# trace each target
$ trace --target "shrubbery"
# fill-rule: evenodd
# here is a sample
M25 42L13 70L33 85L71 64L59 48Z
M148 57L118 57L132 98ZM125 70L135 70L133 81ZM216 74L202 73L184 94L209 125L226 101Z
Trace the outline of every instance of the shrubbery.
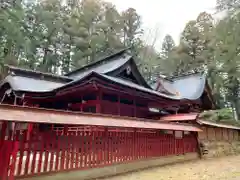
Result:
M233 114L232 110L228 108L223 108L225 109L216 110L206 111L201 113L199 117L201 119L214 122L219 123L225 124L234 125L240 126L240 121L238 121L234 120Z

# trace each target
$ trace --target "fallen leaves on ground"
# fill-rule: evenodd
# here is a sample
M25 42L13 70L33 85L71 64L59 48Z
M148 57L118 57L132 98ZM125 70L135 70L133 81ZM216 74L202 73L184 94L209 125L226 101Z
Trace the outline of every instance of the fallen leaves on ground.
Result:
M107 178L104 180L240 180L240 156L231 156L227 157L219 158L205 160L201 160L183 163L179 164L169 165L161 167L149 169L147 170L143 170L139 172L134 172L123 175Z

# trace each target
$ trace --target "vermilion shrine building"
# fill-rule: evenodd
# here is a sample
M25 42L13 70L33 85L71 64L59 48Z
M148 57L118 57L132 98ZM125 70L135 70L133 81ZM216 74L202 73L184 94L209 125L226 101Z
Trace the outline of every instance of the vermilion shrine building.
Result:
M1 101L0 110L1 115L0 144L0 179L6 179L23 178L52 173L93 168L158 157L174 155L181 155L198 152L198 141L197 132L201 130L197 123L185 114L191 114L195 119L199 111L215 108L204 74L194 74L178 77L162 78L152 87L144 80L137 67L131 54L127 50L123 50L89 65L75 70L62 76L22 69L6 65L8 71L7 75L0 85L0 97ZM176 120L183 123L172 123L171 117Z

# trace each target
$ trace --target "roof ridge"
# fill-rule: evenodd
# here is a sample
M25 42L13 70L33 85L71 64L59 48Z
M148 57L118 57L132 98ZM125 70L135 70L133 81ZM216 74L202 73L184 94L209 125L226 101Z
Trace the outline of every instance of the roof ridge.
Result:
M174 76L173 74L173 76L169 76L163 79L165 79L170 81L174 81L176 79L185 77L195 75L201 74L202 75L205 73L203 72L187 72L189 73L185 73L178 75Z
M80 71L82 71L88 68L93 67L105 61L106 60L112 60L111 58L115 56L119 55L125 52L127 52L125 51L129 49L130 48L126 48L122 49L114 53L107 56L103 57L98 60L94 62L90 63L89 64L82 67L76 69L70 72L65 74L64 76L68 76Z

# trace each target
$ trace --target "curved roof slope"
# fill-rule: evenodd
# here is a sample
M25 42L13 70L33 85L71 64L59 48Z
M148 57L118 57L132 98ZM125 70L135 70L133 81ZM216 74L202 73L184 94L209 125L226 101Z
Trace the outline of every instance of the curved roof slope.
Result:
M132 57L126 50L122 50L115 54L82 68L78 69L63 76L54 75L52 74L22 69L14 67L8 66L10 74L4 79L0 85L0 88L4 83L9 83L12 89L16 91L35 92L55 92L59 90L72 85L76 83L80 83L83 79L92 77L93 76L100 78L106 81L116 83L119 85L124 86L148 93L167 98L174 100L188 99L191 100L198 99L202 94L204 90L205 82L205 78L203 75L197 74L174 78L172 80L161 78L161 89L153 90L146 82L141 75ZM134 81L124 79L126 77L118 76L123 72L125 72L129 67L134 77L136 81Z
M121 55L126 52L126 50L130 49L128 48L124 49L123 49L106 57L100 59L94 62L82 67L72 71L66 74L65 75L65 76L70 77L77 76L77 74L79 74L85 71L90 69L94 69L95 67L103 65L105 62L111 60L115 57L117 57Z
M0 84L0 87L5 84L8 83L14 91L35 92L49 92L67 83L73 81L70 78L53 74L40 72L39 71L35 71L19 68L7 65L4 66L7 68L9 74L5 78Z
M125 87L132 88L136 90L151 94L161 97L167 98L173 100L181 100L181 97L180 97L176 95L170 95L164 94L154 90L144 87L140 85L127 80L123 80L123 79L117 77L113 77L108 75L99 73L94 71L91 71L83 77L82 77L79 79L77 79L62 86L55 89L57 91L58 91L71 86L75 84L77 84L86 79L90 79L93 77L95 77L106 81L109 83L115 83Z
M185 76L176 77L171 79L172 80L168 79L161 78L159 82L157 82L161 84L157 87L156 91L167 91L171 94L177 94L183 99L195 100L201 97L204 91L206 82L206 78L205 75L199 73L193 74Z
M27 69L20 68L9 65L4 65L5 68L7 68L9 74L14 75L24 76L27 77L31 78L44 79L50 81L63 82L61 83L68 82L72 81L72 79L66 76L64 76L48 73L37 71L35 71Z
M55 89L64 85L66 83L57 82L41 79L32 78L21 76L15 76L9 75L4 79L0 85L1 86L6 83L10 83L9 84L14 91L34 92L49 92Z
M105 74L113 71L122 66L130 60L133 57L129 55L125 55L123 56L119 56L115 57L109 61L104 62L106 63L99 64L95 66L84 69L85 70L76 71L76 73L70 74L69 77L75 80L79 79L83 77L90 72L95 71L95 72Z

